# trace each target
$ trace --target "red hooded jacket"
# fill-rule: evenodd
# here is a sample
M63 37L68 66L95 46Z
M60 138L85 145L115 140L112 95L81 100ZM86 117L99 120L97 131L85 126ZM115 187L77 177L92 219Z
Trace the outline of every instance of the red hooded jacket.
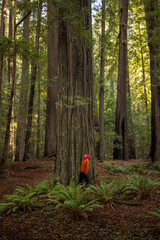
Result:
M88 174L89 170L89 158L90 158L89 154L86 154L84 159L83 159L81 164L80 173L83 172L86 174Z

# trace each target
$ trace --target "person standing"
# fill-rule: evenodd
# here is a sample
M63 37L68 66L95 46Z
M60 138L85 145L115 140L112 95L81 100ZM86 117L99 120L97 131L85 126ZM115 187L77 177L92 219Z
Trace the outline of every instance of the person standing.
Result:
M82 183L84 180L85 182L87 187L89 184L89 180L88 176L89 168L89 163L90 155L88 154L87 153L84 157L84 158L81 163L80 174L80 178L79 182Z

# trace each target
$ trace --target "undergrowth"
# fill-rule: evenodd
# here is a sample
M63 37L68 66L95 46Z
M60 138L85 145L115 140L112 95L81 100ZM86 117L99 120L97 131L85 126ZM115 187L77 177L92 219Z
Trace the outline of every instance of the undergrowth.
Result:
M107 165L107 171L112 175L120 174L121 173L126 174L137 173L145 175L156 175L154 174L160 175L160 172L158 167L157 164L153 163L139 163L132 165L110 164Z
M128 174L129 170L134 169L129 166L128 168L112 165L111 170L116 172L121 171L128 173L124 176L116 178L109 183L105 182L101 182L100 185L91 185L87 188L83 185L76 185L72 180L69 186L65 186L59 183L58 183L56 179L52 179L51 181L44 181L35 186L34 187L26 184L26 188L17 187L15 193L12 195L6 195L6 203L0 203L0 214L9 214L21 211L22 212L31 211L37 208L42 208L47 206L52 208L54 207L55 211L59 211L63 214L65 213L71 214L77 221L81 215L87 217L88 212L92 212L96 208L102 207L102 206L118 200L132 200L134 197L138 201L143 199L149 197L152 191L157 189L160 187L160 183L158 181L150 179L148 175L141 175L137 173L131 171L131 174ZM158 216L159 210L154 213Z
M97 199L91 199L90 192L91 194L91 192L90 188L84 188L84 185L75 185L74 181L73 183L72 181L69 186L65 186L61 184L57 184L55 188L51 191L50 192L50 199L48 199L49 203L56 205L55 209L56 208L58 210L69 210L70 213L74 216L76 220L78 220L80 215L85 214L86 216L87 212L92 212L94 208L96 208L100 207L100 205L96 203L95 203Z

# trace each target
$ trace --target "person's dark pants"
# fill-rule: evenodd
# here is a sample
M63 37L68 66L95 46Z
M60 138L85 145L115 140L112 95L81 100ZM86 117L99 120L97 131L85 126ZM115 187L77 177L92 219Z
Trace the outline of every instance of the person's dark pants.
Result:
M88 174L87 176L83 171L82 173L81 171L80 176L79 182L82 183L84 180L86 184L87 187L89 184Z

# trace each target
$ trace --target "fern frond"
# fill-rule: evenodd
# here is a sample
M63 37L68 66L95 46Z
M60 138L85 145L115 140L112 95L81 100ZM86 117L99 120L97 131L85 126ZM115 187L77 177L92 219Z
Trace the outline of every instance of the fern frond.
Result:
M12 202L8 202L10 203L0 203L0 214L3 214L4 213L11 208L15 206L16 205Z
M98 185L92 186L94 185L90 186L90 188L95 195L95 197L99 199L99 200L104 202L106 203L113 198L113 195L115 191L115 187L111 184L106 184L105 182L101 182L99 187Z
M159 219L160 217L160 209L156 209L155 212L152 212L150 213L158 217Z

